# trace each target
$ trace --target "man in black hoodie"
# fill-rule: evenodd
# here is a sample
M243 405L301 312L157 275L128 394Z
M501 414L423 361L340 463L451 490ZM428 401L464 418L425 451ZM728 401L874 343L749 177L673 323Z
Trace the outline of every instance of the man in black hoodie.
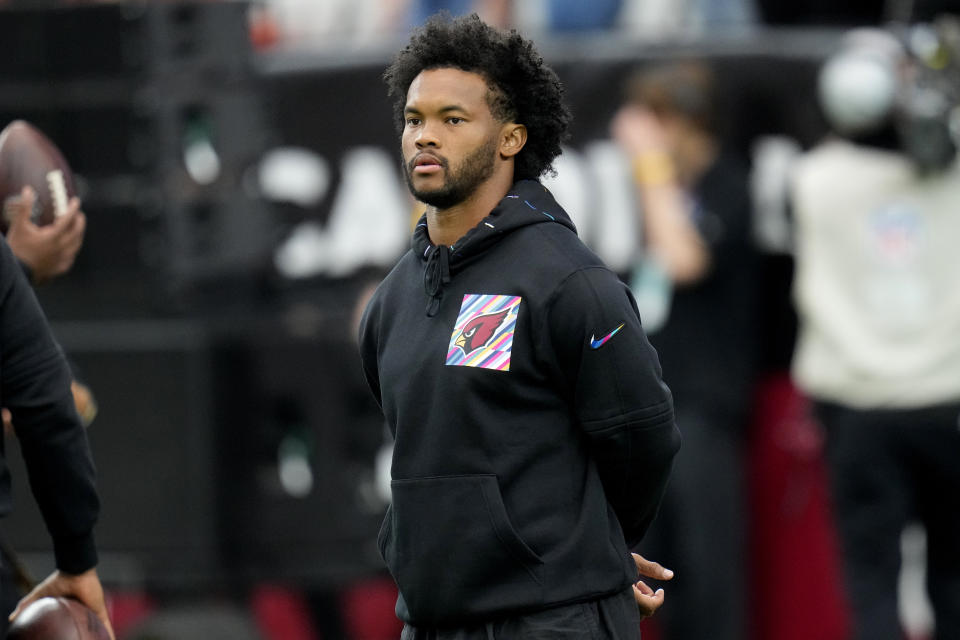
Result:
M631 553L655 515L679 441L670 395L628 289L579 240L569 218L538 180L559 154L569 119L558 80L529 43L514 32L505 35L472 16L456 20L436 16L419 30L385 73L401 131L404 172L413 195L428 206L414 233L412 247L376 291L360 325L360 347L366 377L393 433L392 502L377 541L400 592L395 611L406 623L403 638L639 638L639 616L652 614L664 600L637 577L669 578L670 572Z
M45 596L71 596L88 605L110 630L110 625L101 584L96 569L98 560L93 531L100 507L94 480L95 472L85 430L77 413L70 387L71 375L62 351L51 334L45 318L25 275L5 240L0 239L0 405L9 410L28 474L31 488L52 539L56 570L21 600L11 616L19 615L31 602ZM0 518L12 512L9 472L0 450Z

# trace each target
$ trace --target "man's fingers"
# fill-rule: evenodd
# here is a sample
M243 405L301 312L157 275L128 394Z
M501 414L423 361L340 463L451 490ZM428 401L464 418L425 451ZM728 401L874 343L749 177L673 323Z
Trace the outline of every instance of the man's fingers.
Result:
M8 620L12 621L30 604L38 598L38 597L35 593L31 592L20 600L12 613L9 615Z
M85 215L82 211L78 210L75 223L78 229L81 236L85 230L86 223L86 219Z
M73 232L73 229L82 223L85 227L85 218L83 213L80 209L79 200L75 197L71 199L70 204L63 214L56 216L50 226L59 229L60 233Z
M29 185L24 185L21 190L20 197L21 201L27 206L27 210L31 210L35 202L36 198L36 193L33 188Z
M665 594L663 589L658 589L655 593L647 594L642 591L638 585L643 583L635 584L633 588L635 600L642 618L648 617L654 614L662 605L665 598Z
M95 612L98 618L107 630L111 639L115 639L115 632L113 631L112 624L107 613L105 607Z
M58 231L58 235L60 236L63 249L67 251L78 251L83 242L86 223L84 214L81 212L76 212L70 219L63 228Z
M635 561L639 574L643 576L660 580L670 580L674 575L673 571L665 568L656 562L648 560L638 554L634 553L632 555Z
M22 224L29 219L32 214L36 196L34 190L28 186L24 186L19 195L8 197L3 204L4 216L10 225L17 225Z
M637 581L634 585L636 589L637 589L644 595L653 595L654 593L653 589L643 581Z

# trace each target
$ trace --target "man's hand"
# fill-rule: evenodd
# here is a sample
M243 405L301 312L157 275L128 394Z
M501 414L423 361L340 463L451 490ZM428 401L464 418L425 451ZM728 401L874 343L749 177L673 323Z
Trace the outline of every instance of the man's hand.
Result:
M12 622L29 604L43 597L71 597L77 599L91 609L106 627L112 640L115 636L107 612L103 589L95 569L91 569L83 573L76 575L55 571L23 598L19 602L15 610L10 616Z
M71 381L71 390L76 410L84 426L89 427L99 410L91 389L86 385L75 380ZM15 431L12 421L12 415L8 408L2 408L0 411L0 419L2 419L3 431L4 436L10 436L15 435Z
M19 197L7 199L4 214L11 220L6 238L15 256L30 268L36 285L65 273L71 268L83 242L86 219L80 208L80 201L75 197L70 199L66 212L48 225L40 227L33 223L31 215L37 195L31 187L25 185Z
M642 618L646 618L652 616L664 602L664 591L661 587L655 592L643 580L638 580L633 586L634 596ZM670 580L674 575L672 571L663 567L658 563L648 560L633 552L633 557L640 575L646 577L661 580Z

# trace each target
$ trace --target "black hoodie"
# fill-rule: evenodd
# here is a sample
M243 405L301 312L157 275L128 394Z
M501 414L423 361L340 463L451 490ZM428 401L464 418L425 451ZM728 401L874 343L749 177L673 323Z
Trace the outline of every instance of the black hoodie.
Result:
M71 574L82 573L98 564L93 531L99 511L99 500L94 481L95 472L85 430L76 411L70 389L71 375L63 353L51 334L35 295L7 243L0 237L0 405L10 410L32 491L53 541L56 568ZM13 507L10 491L11 477L0 445L0 516L8 516Z
M395 438L391 505L378 538L379 548L400 589L396 615L412 625L434 627L458 625L580 601L593 600L626 588L638 574L627 549L639 541L656 512L679 441L669 391L662 381L658 360L644 333L630 291L580 241L568 216L538 181L520 181L482 222L451 247L431 245L423 218L414 233L412 247L382 283L367 308L359 332L365 374Z

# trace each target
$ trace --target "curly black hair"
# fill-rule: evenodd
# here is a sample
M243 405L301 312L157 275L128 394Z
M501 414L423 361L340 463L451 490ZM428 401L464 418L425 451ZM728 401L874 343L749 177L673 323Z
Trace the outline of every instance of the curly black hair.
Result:
M409 87L418 74L425 70L449 67L482 75L490 88L488 99L492 113L500 122L515 122L526 126L528 133L527 143L516 157L514 175L516 179L534 179L551 170L553 161L561 152L561 143L567 139L571 116L563 101L563 88L554 71L548 67L530 42L515 31L502 32L482 22L476 14L456 19L443 12L433 16L413 34L409 43L398 55L383 75L389 94L394 100L394 113L398 127L402 132L404 121L403 112Z

